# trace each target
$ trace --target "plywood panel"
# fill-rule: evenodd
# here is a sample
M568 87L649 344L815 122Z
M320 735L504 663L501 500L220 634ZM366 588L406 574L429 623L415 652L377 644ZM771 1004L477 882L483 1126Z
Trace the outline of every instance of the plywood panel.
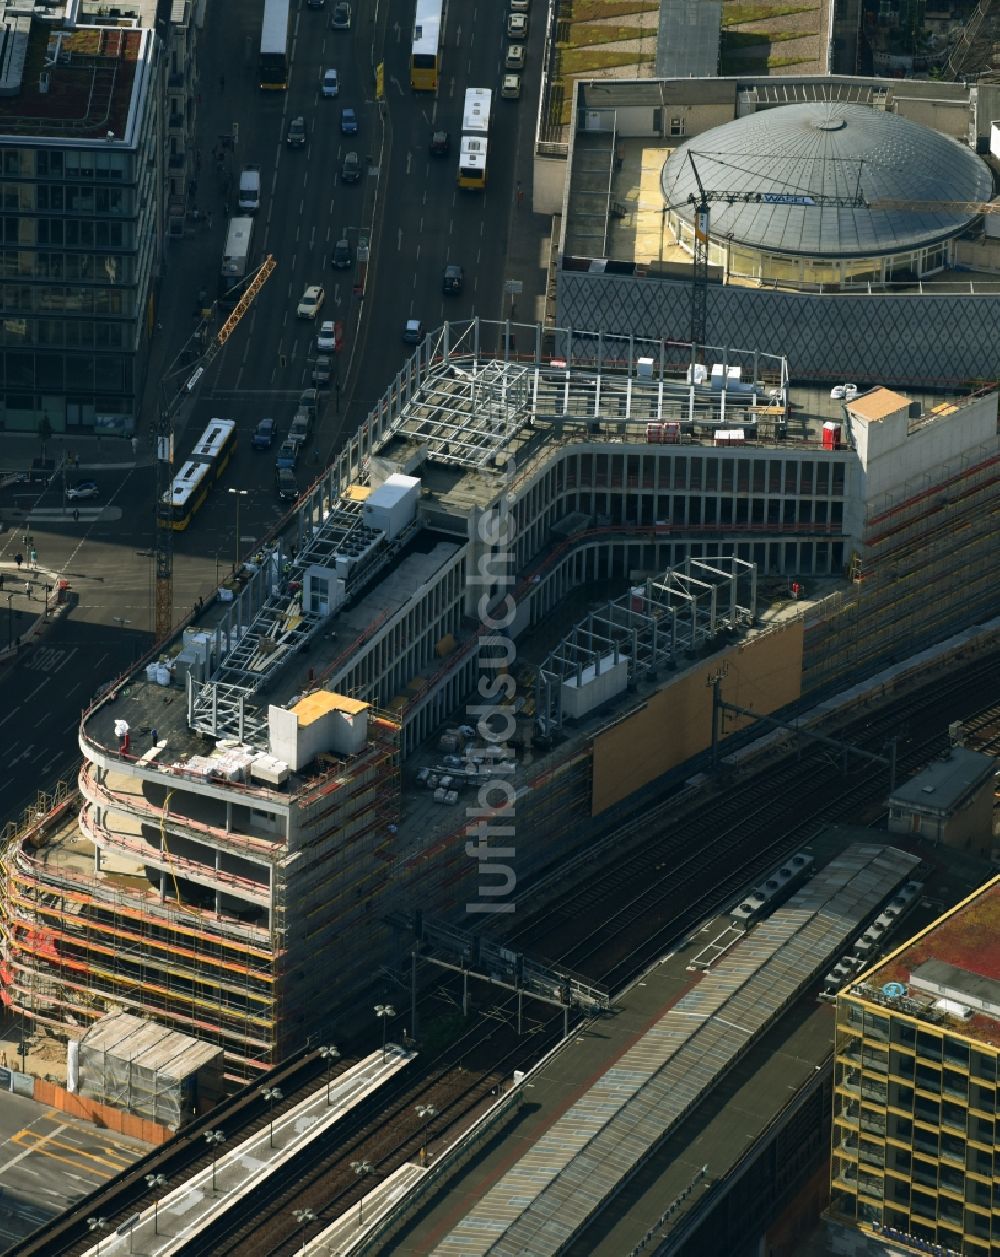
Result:
M803 622L797 619L786 627L751 639L712 656L649 698L642 708L594 738L592 815L597 815L662 774L709 747L711 740L711 690L707 680L723 666L727 671L721 687L723 699L766 715L799 698L801 689L803 642ZM747 718L726 716L723 739L752 722Z

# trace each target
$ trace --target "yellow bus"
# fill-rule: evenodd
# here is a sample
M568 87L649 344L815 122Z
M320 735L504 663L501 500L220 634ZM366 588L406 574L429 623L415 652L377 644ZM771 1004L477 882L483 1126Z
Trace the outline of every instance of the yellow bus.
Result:
M443 14L444 0L416 0L416 11L412 39L410 81L412 90L437 92L443 44Z
M488 141L491 119L492 91L485 88L469 88L465 92L458 176L458 186L463 189L482 190L486 188L487 178Z
M169 489L162 497L159 508L160 518L169 522L168 526L174 530L184 530L207 496L212 486L222 475L235 449L237 436L236 422L224 419L213 419L194 448L190 457L175 476Z

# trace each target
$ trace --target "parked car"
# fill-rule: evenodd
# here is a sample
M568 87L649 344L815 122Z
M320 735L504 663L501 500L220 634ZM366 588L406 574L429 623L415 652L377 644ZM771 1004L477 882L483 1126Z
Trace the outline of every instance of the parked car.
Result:
M456 264L448 264L444 270L442 288L444 294L458 295L462 290L464 281L463 267Z
M305 146L306 140L306 126L304 117L300 115L292 119L289 124L286 139L286 143L289 148L301 148Z
M342 183L355 183L359 181L361 172L360 161L358 154L354 151L348 151L345 155L340 174Z
M339 79L337 70L334 68L329 68L324 71L321 85L321 89L323 97L328 98L336 97L339 93Z
M286 439L279 448L275 462L276 469L280 471L282 468L294 469L298 458L299 446L295 443Z
M252 448L260 450L268 449L272 446L276 433L276 424L274 418L262 418L258 423L251 439Z
M300 412L293 420L287 439L300 447L308 441L311 431L311 421L305 413Z
M402 337L403 341L410 344L419 344L423 339L424 332L421 321L414 319L410 319L405 322Z
M521 75L518 73L508 73L503 76L500 94L502 98L509 99L519 99L521 92Z
M325 0L306 0L306 7L310 9L322 9L324 6Z
M530 5L530 0L509 0L511 10L515 12L528 13Z
M297 409L300 411L307 411L311 419L316 417L319 399L317 390L312 387L303 391L300 395Z
M524 12L510 12L507 18L507 34L509 38L522 40L527 37L528 29L528 15Z
M283 501L295 501L298 497L297 483L293 471L287 467L280 467L276 473L276 486L279 498Z
M343 135L357 135L359 129L357 115L355 109L351 107L344 107L341 111L340 128Z
M505 58L505 68L510 71L522 71L525 63L525 45L520 43L512 43L508 45Z
M321 324L320 329L317 335L316 347L319 352L330 352L334 350L335 346L335 323L331 320L324 320Z
M347 269L351 267L352 263L352 257L350 244L347 238L341 238L335 243L332 261L334 267L338 269Z
M79 501L93 499L99 497L99 490L95 481L83 481L74 486L68 487L65 494L67 501Z
M311 320L315 318L324 303L325 295L323 287L318 285L309 285L305 290L297 306L297 317Z
M435 130L432 135L429 145L429 151L432 156L443 157L447 156L450 151L450 136L448 130Z
M312 376L313 383L317 385L329 383L332 372L332 359L330 355L326 354L319 354L316 359L313 367Z
M351 7L347 0L338 0L334 7L330 20L330 25L331 29L340 30L349 30L351 26Z

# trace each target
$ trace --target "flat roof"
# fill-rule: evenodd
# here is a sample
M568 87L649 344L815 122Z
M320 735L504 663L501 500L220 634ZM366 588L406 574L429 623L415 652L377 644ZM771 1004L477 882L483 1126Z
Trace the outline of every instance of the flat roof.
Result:
M81 1042L82 1053L99 1052L116 1059L176 1080L181 1080L195 1073L205 1065L214 1061L221 1065L223 1053L220 1047L167 1028L155 1022L126 1013L104 1016L88 1030ZM82 1063L85 1071L87 1058L83 1055Z
M952 747L946 756L932 762L919 772L896 788L890 797L890 804L900 804L919 809L937 812L950 812L963 802L969 795L994 775L998 763L993 756L961 747Z
M712 76L718 73L723 8L721 0L660 0L656 61L656 74L665 77L691 76L697 78Z
M1000 875L992 879L894 952L885 962L863 975L862 982L848 988L849 992L863 999L881 990L888 984L897 983L909 988L914 974L928 961L937 961L969 975L1000 982ZM1000 1047L1000 1020L978 1013L961 1024L958 1032ZM902 1010L920 1017L920 1013L908 1007Z
M51 139L61 141L125 140L139 61L147 57L152 31L135 28L131 20L125 19L123 25L81 26L73 30L32 18L24 50L24 59L19 89L16 94L0 96L0 137Z

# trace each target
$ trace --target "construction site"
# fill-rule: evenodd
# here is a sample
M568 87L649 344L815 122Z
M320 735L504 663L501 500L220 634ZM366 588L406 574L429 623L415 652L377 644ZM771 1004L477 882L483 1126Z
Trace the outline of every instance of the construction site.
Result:
M445 325L420 345L352 440L300 504L295 523L245 565L232 601L216 600L93 703L81 722L78 786L3 834L2 969L4 1000L34 1035L76 1040L108 1013L148 1018L222 1048L229 1085L250 1079L337 1025L337 1011L407 953L397 923L416 910L490 931L546 877L569 876L570 861L696 771L716 739L710 677L724 674L725 697L758 714L792 711L990 615L998 565L989 530L998 502L997 392L987 391L930 404L879 388L846 402L790 390L784 359L719 348L698 372L691 347L573 334L580 358L550 360L542 327L516 329L535 354L514 361L483 351L497 336L481 322ZM516 857L501 855L503 826L516 828ZM725 722L724 739L753 723L742 716Z

